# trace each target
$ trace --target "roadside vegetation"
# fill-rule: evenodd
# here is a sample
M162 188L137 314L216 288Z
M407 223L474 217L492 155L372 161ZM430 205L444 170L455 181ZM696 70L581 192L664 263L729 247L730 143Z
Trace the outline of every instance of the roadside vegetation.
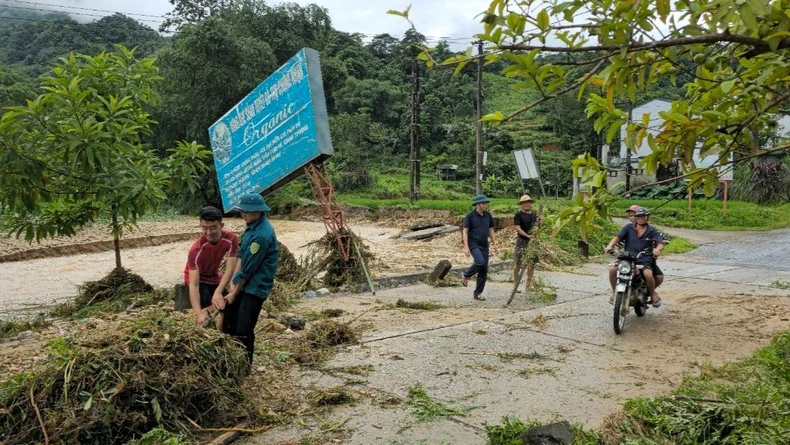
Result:
M654 398L639 398L628 400L621 411L608 417L600 429L584 431L579 424L574 427L576 437L575 444L595 445L628 443L635 444L673 443L703 444L787 443L790 436L790 417L786 416L790 408L790 330L775 336L769 345L745 360L716 367L708 366L697 376L687 377L679 387L667 395ZM519 436L527 429L540 423L505 416L500 425L486 427L490 445L519 445Z

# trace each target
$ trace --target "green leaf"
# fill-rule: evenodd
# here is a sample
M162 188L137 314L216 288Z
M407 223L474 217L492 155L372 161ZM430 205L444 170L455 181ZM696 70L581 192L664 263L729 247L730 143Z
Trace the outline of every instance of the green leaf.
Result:
M537 25L541 31L545 31L549 28L550 24L550 19L547 11L544 9L538 14L537 19Z
M744 24L749 30L753 32L757 32L759 28L759 24L757 20L751 7L747 4L743 4L738 9L740 17Z
M90 396L84 405L83 409L86 411L90 410L91 406L92 408L93 400L93 396Z
M485 115L481 117L480 121L483 122L491 122L495 124L499 124L500 123L504 120L504 116L502 112L500 111L496 111L496 112L488 114Z
M670 9L670 0L656 0L656 9L660 16L663 21L669 15Z
M156 397L151 400L151 404L154 412L155 418L158 423L161 423L163 418L162 411L159 403Z
M747 0L748 4L754 13L760 16L764 16L767 12L766 3L762 0Z
M619 132L621 125L617 124L612 124L607 131L606 135L606 139L607 143L611 143L617 133Z
M735 84L737 80L738 79L730 79L732 80L725 81L721 83L721 88L723 92L723 93L727 94L731 91Z
M390 10L389 9L386 13L390 15L394 15L402 17L408 19L409 15L409 12L411 8L411 3L404 11Z

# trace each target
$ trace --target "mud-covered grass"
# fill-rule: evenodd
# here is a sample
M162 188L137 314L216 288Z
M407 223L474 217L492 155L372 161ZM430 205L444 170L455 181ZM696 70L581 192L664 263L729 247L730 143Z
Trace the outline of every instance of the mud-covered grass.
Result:
M347 405L354 405L354 399L351 393L345 388L341 386L327 389L319 389L312 391L307 394L307 400L311 406L323 408L330 406Z
M465 416L470 409L461 407L454 407L437 400L430 396L422 386L417 385L409 389L407 405L411 408L412 413L420 422L429 422L434 421L452 416Z
M0 320L0 338L6 338L13 337L24 331L35 331L47 328L47 327L51 326L51 322L45 319L44 314L40 314L32 319L18 319Z
M775 336L769 345L745 360L716 367L707 365L698 376L688 377L678 388L667 395L659 397L630 399L624 405L622 410L607 417L599 430L584 431L580 426L574 426L575 444L621 444L685 443L702 444L787 443L790 436L790 366L790 330ZM500 425L490 425L485 428L491 445L518 444L520 434L528 428L539 424L505 416Z
M60 304L52 308L51 313L55 316L65 317L84 318L96 315L100 313L116 313L121 312L131 306L145 306L169 300L173 297L172 292L162 289L156 290L139 276L123 268L119 269L115 268L104 278L97 281L89 281L80 286L77 295L73 301Z
M395 308L410 309L429 311L432 311L440 309L447 307L446 306L433 301L415 302L408 301L403 299L398 299L394 306Z

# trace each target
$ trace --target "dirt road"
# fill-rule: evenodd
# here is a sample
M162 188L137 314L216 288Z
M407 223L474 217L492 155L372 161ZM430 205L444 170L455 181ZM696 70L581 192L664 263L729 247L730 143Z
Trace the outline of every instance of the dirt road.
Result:
M661 290L665 305L640 319L630 314L624 335L613 334L611 307L608 303L605 265L588 265L575 274L539 272L539 276L557 286L558 300L550 304L528 303L523 296L509 308L503 308L511 286L506 273L498 274L486 290L487 302L473 302L469 288L435 288L423 285L380 292L376 297L361 295L313 300L299 307L300 312L339 307L372 326L361 345L347 348L321 371L306 372L299 376L305 384L321 388L340 386L353 389L356 406L344 407L303 427L273 430L244 443L294 443L304 437L319 437L329 426L343 425L332 437L351 444L486 444L484 425L501 423L502 415L542 421L560 418L595 428L628 398L660 395L676 387L687 374L697 374L709 364L717 365L747 357L779 331L790 329L790 297L787 290L770 285L777 281L790 283L790 272L736 265L712 265L693 253L661 260L667 279ZM468 411L463 415L433 422L419 422L408 404L408 390L419 385L437 400ZM391 306L399 297L414 301L436 301L448 307L432 312L396 309ZM351 366L374 370L364 377L336 372ZM740 242L718 247L740 250Z
M345 319L369 326L360 345L346 348L320 370L304 371L295 377L309 387L327 388L341 385L351 390L357 404L334 410L331 414L305 418L299 427L274 429L262 435L245 439L247 443L297 443L304 437L327 437L351 444L484 444L484 425L499 423L504 415L543 421L560 418L594 427L629 398L664 394L681 382L686 374L696 374L709 363L714 365L746 357L780 331L790 328L790 297L781 284L790 282L790 272L775 265L782 259L748 253L790 242L790 230L757 235L739 233L736 239L661 260L667 279L660 291L665 305L638 319L630 314L624 335L613 334L611 306L607 302L606 265L587 265L574 273L538 272L538 276L557 287L558 300L548 304L528 302L522 295L509 307L503 307L512 285L506 272L493 275L486 291L487 302L473 301L470 289L460 287L440 288L418 285L367 294L310 298L295 308L298 313L331 308L345 309ZM81 281L102 277L112 266L112 252L0 264L0 285L5 291L1 305L15 313L28 306L68 298ZM427 243L392 240L399 229L360 225L354 227L379 256L374 268L377 274L423 271L448 254L455 265L466 263L453 236ZM124 264L157 286L179 282L188 242L124 251ZM432 422L418 422L408 403L408 389L420 385L435 399L465 410L466 414ZM274 221L281 241L299 255L307 242L324 235L322 224L287 221ZM392 304L401 298L413 301L434 301L446 306L436 311L399 310ZM371 372L350 375L342 370L356 365ZM29 343L10 342L4 348L32 348Z

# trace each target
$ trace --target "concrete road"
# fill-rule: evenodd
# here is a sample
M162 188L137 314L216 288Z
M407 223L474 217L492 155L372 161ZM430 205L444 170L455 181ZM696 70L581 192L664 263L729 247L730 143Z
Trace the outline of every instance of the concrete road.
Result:
M321 443L382 444L485 444L485 425L500 424L503 415L544 422L559 418L582 423L587 427L599 427L606 416L619 410L628 398L657 396L671 391L689 374L696 374L707 364L717 365L747 357L770 340L774 334L790 327L790 299L788 291L772 283L790 282L790 273L776 253L790 239L790 231L779 231L706 246L688 254L664 258L660 261L667 278L660 291L665 305L659 309L650 309L644 318L629 315L624 335L614 335L605 264L590 264L571 273L538 272L539 277L556 287L557 300L548 304L533 302L520 295L509 308L504 306L512 286L507 273L496 274L486 288L487 302L472 301L470 288L438 288L420 285L382 291L374 297L368 294L312 299L298 308L302 312L341 307L349 313L348 320L363 314L357 323L369 323L362 344L344 349L320 371L309 371L296 376L308 387L328 388L342 385L353 392L357 404L320 414L300 427L271 430L263 435L245 439L247 443L287 443L311 437ZM410 388L421 386L433 398L465 413L422 423L416 416L408 396ZM392 308L392 303L401 298L413 301L435 301L447 307L431 312ZM366 376L343 374L342 369L357 365L374 369Z

